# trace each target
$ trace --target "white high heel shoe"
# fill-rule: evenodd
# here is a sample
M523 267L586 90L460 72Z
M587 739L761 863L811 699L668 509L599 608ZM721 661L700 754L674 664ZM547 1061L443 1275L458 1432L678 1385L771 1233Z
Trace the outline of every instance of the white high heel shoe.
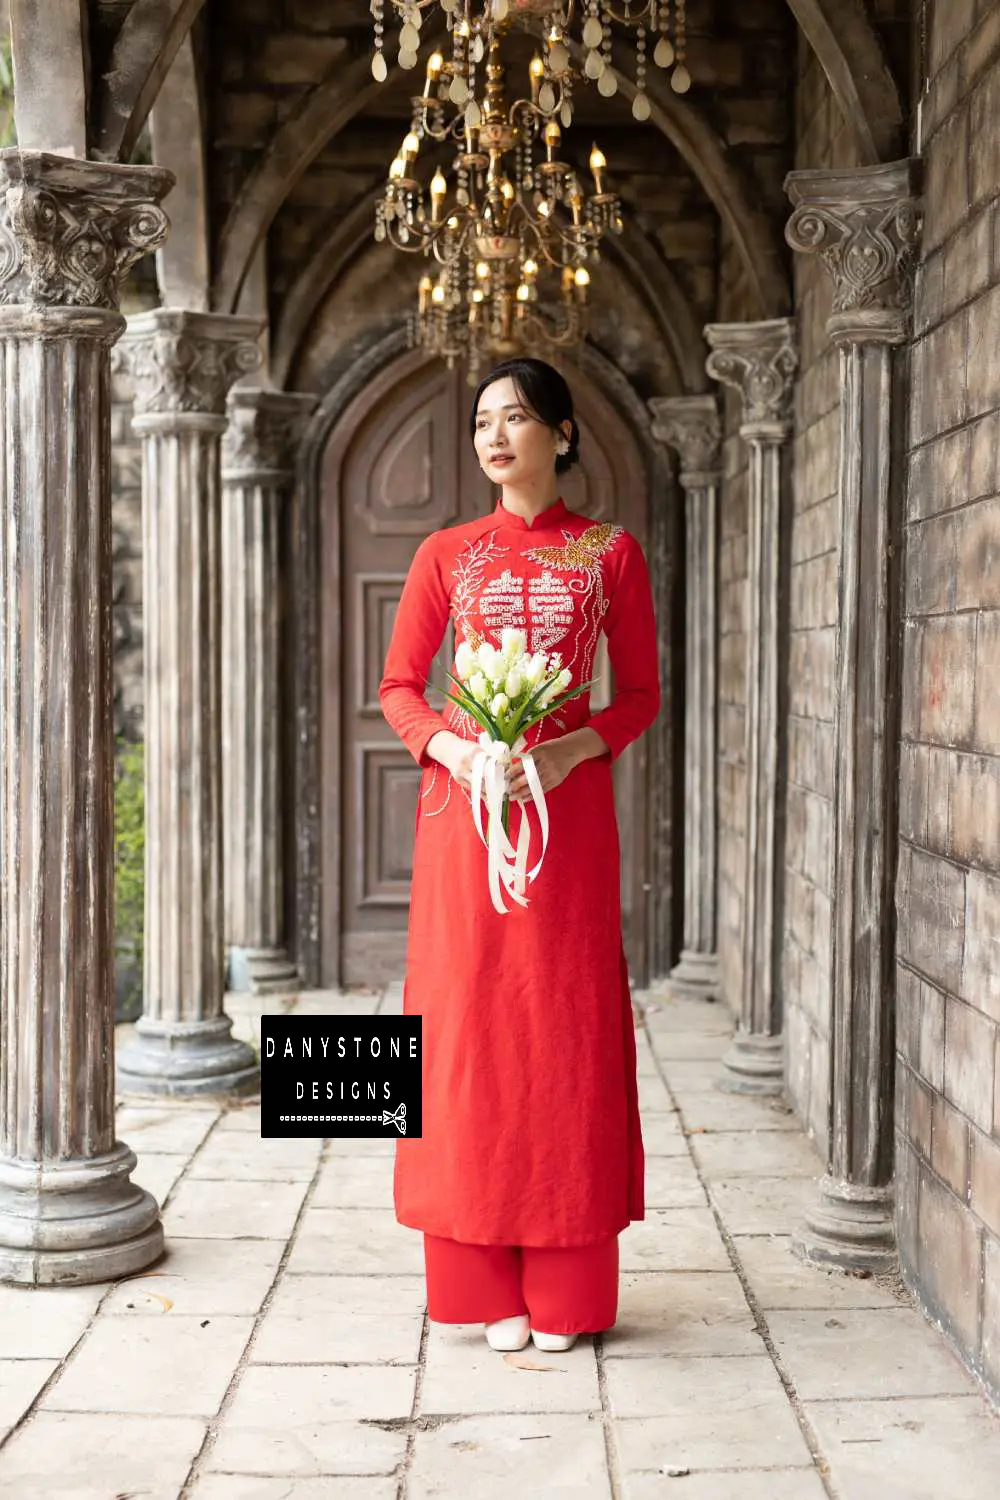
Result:
M577 1339L578 1334L550 1334L531 1329L531 1337L536 1348L542 1351L554 1353L565 1352L572 1348Z
M491 1348L498 1352L510 1352L522 1350L528 1343L531 1335L528 1316L524 1314L485 1324L486 1339Z

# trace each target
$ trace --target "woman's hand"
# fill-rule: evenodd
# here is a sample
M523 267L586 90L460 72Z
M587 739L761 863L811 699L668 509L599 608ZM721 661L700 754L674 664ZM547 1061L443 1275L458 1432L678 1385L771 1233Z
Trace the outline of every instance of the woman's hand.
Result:
M583 761L608 754L608 747L597 732L585 727L552 740L547 741L530 750L543 790L546 794L561 784L575 767ZM510 778L510 794L517 800L530 801L530 789L519 756L512 763Z
M434 760L438 761L465 790L471 791L471 775L473 760L480 747L477 742L469 741L449 731L442 731L432 736L427 746L427 752Z

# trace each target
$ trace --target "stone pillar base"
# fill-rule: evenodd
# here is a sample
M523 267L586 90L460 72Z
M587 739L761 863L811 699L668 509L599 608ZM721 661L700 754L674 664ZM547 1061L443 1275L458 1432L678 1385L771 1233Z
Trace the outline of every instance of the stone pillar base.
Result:
M815 1265L850 1270L864 1270L874 1273L898 1270L898 1254L895 1229L892 1187L866 1187L837 1181L827 1174L820 1185L818 1203L806 1213L804 1227L792 1236L792 1250L801 1259Z
M758 1035L740 1029L735 1037L732 1046L723 1058L725 1073L716 1080L716 1087L722 1092L763 1095L780 1095L784 1090L784 1049L782 1036Z
M121 1051L118 1062L117 1088L120 1093L184 1097L254 1093L260 1089L260 1072L252 1048L231 1036L232 1021L227 1015L203 1021L165 1022L143 1017L136 1024L134 1041Z
M88 1158L43 1163L9 1160L0 1161L0 1281L24 1285L88 1284L115 1279L146 1269L163 1254L164 1241L158 1206L151 1194L128 1180L137 1163L135 1154L120 1141L109 1153Z
M227 989L237 993L268 994L295 994L302 988L302 982L295 964L284 949L278 948L243 948L234 946L229 949Z
M686 950L682 950L680 960L669 973L668 982L671 990L681 996L709 1000L716 1000L722 990L718 954Z

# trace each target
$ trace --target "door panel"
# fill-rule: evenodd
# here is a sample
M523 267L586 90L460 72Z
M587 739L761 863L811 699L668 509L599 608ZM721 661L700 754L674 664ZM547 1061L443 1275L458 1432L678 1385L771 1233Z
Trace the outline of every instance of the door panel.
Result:
M331 437L324 459L322 500L323 782L322 981L325 985L385 983L402 975L419 770L381 718L377 691L402 587L417 546L434 529L489 513L496 495L479 469L466 427L470 390L458 372L421 364L418 355L408 355L379 377L349 411ZM633 436L604 398L575 372L570 372L583 438L584 464L563 480L565 503L596 520L616 519L643 540L646 528L644 475ZM615 766L615 789L622 835L623 927L630 966L637 979L645 974L644 762L629 750ZM596 707L609 700L612 689L603 640L598 654ZM431 682L440 687L454 651L450 626L431 672ZM428 701L440 708L441 696L428 691Z

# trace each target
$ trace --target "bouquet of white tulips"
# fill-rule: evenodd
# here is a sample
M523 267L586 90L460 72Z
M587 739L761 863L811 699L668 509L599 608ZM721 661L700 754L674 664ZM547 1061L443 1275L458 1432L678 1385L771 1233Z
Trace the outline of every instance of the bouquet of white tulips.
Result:
M487 641L475 648L463 641L456 649L455 672L447 674L454 689L444 697L480 725L479 750L473 762L471 785L473 814L479 834L488 851L490 888L495 910L506 914L500 890L525 907L524 888L539 873L548 838L548 816L542 787L531 754L525 750L527 731L592 686L591 681L570 689L572 677L558 653L528 652L525 630L504 627L499 648ZM517 849L509 842L509 778L511 759L519 755L540 822L542 850L534 869L527 871L530 830L526 813L522 814ZM481 803L487 801L488 823L484 832Z

